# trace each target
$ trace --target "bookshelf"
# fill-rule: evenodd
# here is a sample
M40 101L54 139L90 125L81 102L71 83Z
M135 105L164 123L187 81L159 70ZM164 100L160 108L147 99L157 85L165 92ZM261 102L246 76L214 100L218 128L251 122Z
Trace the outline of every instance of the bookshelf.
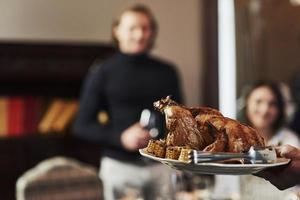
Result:
M96 43L86 43L38 42L0 41L0 97L11 98L18 97L20 98L25 97L38 98L46 104L55 98L69 99L78 100L80 89L84 77L87 72L90 65L97 59L104 59L112 54L114 50L111 45ZM15 182L19 176L27 170L46 158L58 155L68 156L93 165L98 168L100 152L100 147L74 137L70 131L64 134L42 134L37 131L30 131L30 133L22 134L18 137L0 136L0 196L4 199L15 199ZM61 127L58 122L57 127Z

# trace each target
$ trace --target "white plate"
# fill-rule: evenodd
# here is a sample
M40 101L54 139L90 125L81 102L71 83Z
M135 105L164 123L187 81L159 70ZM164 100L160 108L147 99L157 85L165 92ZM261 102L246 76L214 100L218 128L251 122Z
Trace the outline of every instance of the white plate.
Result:
M146 152L145 149L140 149L139 151L141 155L145 156L146 157L160 162L174 169L199 174L214 174L235 175L239 175L252 174L260 171L267 168L280 166L285 165L289 163L290 159L281 158L277 158L277 162L270 164L233 164L215 163L211 162L207 163L198 163L200 164L189 163L181 161L170 159L156 157Z

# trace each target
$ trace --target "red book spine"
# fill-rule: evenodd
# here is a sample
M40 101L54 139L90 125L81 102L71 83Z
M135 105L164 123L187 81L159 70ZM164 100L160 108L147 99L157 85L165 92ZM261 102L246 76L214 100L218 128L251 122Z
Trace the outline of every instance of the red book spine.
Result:
M24 104L24 134L29 134L31 133L32 115L32 109L33 109L32 105L33 97L29 96L30 97L25 97L24 102L25 106Z
M12 97L9 99L8 106L8 135L11 136L21 136L24 131L24 102L23 98L19 97Z
M39 118L40 106L40 99L37 97L26 97L25 103L24 124L24 132L27 134L33 134L37 132L37 126Z

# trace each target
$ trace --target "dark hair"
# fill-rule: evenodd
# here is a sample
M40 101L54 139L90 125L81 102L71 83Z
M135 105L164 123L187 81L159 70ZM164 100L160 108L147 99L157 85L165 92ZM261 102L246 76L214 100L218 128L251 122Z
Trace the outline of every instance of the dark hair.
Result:
M243 92L241 100L241 104L238 113L238 119L243 122L247 124L252 125L247 116L247 102L250 96L254 90L261 87L265 87L269 88L275 97L277 102L278 116L278 117L272 126L273 130L275 131L282 127L285 122L285 111L284 113L285 106L284 99L278 83L271 81L259 81L245 88Z
M113 20L111 34L113 42L117 47L119 43L114 33L114 29L119 25L122 15L127 12L131 12L140 13L145 15L149 18L150 24L152 31L152 36L148 49L151 49L154 45L155 39L157 35L158 29L157 21L156 20L152 12L149 8L144 5L140 4L136 4L122 11L121 13L118 17Z

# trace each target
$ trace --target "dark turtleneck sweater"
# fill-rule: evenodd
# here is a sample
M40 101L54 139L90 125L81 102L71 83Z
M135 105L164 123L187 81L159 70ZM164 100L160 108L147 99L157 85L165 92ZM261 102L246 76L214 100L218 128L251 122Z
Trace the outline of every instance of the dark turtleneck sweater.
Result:
M102 145L102 155L117 159L124 161L137 161L141 158L138 152L130 152L124 149L120 140L121 133L130 126L139 121L142 110L146 108L153 110L153 102L169 95L175 100L182 102L177 74L173 66L162 61L145 54L139 55L130 55L119 53L90 70L84 82L81 94L79 111L74 124L74 133L80 137ZM109 123L105 125L98 123L97 116L100 111L106 111L109 115ZM160 121L163 123L163 116ZM158 137L165 137L161 135Z

